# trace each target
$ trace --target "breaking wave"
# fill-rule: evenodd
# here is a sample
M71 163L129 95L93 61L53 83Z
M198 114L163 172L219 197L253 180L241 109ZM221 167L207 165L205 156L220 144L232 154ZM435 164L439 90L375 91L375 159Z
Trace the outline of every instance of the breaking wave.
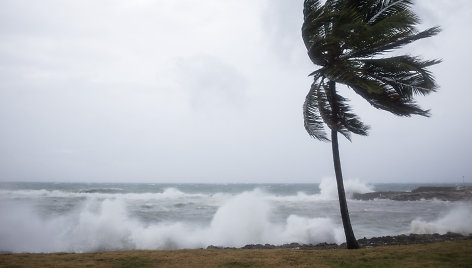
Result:
M32 205L6 204L0 205L0 251L27 252L54 252L58 251L81 252L133 249L165 249L198 248L206 247L210 245L240 247L247 244L262 243L281 244L293 242L306 243L317 243L322 242L343 243L343 234L341 226L336 225L331 219L323 217L311 218L291 215L281 222L273 219L274 208L267 198L268 194L256 189L233 196L217 209L209 224L203 225L190 222L162 222L146 223L130 215L125 199L98 199L94 198L88 199L81 205L66 214L58 215L41 216ZM172 190L173 194L182 194Z
M21 252L85 252L136 249L165 249L204 248L210 245L226 247L241 247L248 244L271 244L278 245L295 242L303 244L315 244L325 242L338 244L344 242L344 236L339 214L336 179L330 178L322 180L317 190L316 185L298 186L273 186L255 185L246 191L228 187L222 188L184 191L185 187L151 188L140 188L139 191L160 191L158 192L132 192L125 186L111 187L73 188L32 190L22 189L0 189L0 251ZM358 180L345 180L345 188L348 198L354 193L364 193L374 191L373 187ZM376 203L357 201L351 201L351 211L356 211L361 215L373 215L377 217ZM370 234L372 229L371 222L359 221L363 224L353 226L362 234ZM403 226L408 231L410 221L408 218ZM419 220L417 225L425 224ZM382 225L380 232L386 228ZM358 216L362 219L370 217ZM376 229L373 235L380 231Z
M351 198L354 193L362 194L374 191L374 187L361 181L357 179L344 180L344 185L346 196L347 198ZM323 178L319 186L320 190L320 195L319 195L321 199L333 200L338 198L338 194L336 180L333 178Z
M207 198L223 200L234 196L234 194L222 192L208 194L200 193L185 193L176 188L169 187L160 192L136 193L124 193L124 190L120 188L101 188L81 189L77 191L47 190L46 189L36 190L0 190L0 197L15 198L39 198L43 197L56 198L78 198L115 199L138 200L166 200L187 199L198 198L202 199ZM302 191L299 192L294 195L265 195L265 197L273 201L288 201L327 200L336 200L338 197L336 180L333 178L324 178L319 185L319 193L312 194L308 194ZM347 199L351 197L353 193L365 193L374 191L373 186L367 184L359 180L346 180L344 183Z
M465 235L472 234L472 207L470 207L470 204L463 204L453 209L448 213L441 217L435 220L431 221L425 221L421 219L416 219L411 222L411 230L413 233L424 234L431 234L435 233L444 234L448 232L452 232L459 233Z
M57 190L47 190L43 189L39 190L0 190L0 196L17 198L15 197L21 197L32 198L36 197L79 198L95 198L104 199L115 198L122 199L145 200L154 199L158 200L199 197L204 197L204 194L195 194L185 193L175 188L166 188L163 192L153 193L121 193L122 190L118 188L111 188L107 189L95 189L81 190L76 192L72 192Z

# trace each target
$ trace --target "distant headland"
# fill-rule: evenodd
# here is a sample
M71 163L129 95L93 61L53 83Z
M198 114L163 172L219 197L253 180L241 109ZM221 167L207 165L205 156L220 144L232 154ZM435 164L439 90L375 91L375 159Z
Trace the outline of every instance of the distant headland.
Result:
M408 201L431 200L435 199L443 201L472 201L472 186L444 187L435 187L429 186L427 187L419 187L409 192L385 191L365 193L355 193L352 195L352 199L362 200L385 199L400 201Z

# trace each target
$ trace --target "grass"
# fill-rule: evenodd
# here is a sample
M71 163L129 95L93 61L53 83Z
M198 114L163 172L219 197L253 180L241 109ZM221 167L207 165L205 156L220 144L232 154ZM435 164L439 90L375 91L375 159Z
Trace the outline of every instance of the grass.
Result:
M229 267L233 268L248 267L472 267L472 239L463 241L445 242L432 244L382 247L354 250L293 250L285 249L263 250L243 250L239 249L221 250L174 250L152 251L127 251L88 253L79 254L69 253L35 254L0 254L0 267L130 267Z

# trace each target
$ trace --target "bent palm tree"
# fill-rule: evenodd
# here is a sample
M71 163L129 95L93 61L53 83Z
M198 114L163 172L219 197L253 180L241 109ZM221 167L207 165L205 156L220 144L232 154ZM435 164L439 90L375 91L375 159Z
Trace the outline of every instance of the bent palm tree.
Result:
M412 1L408 0L327 0L322 4L320 0L304 0L304 23L302 27L302 36L312 62L322 67L309 75L314 76L314 81L304 103L304 120L305 128L310 136L322 141L330 141L324 129L326 124L331 131L331 139L335 171L342 219L346 237L347 247L351 249L359 247L352 231L344 189L338 146L338 131L349 140L351 134L367 135L368 128L351 110L346 99L336 92L336 82L346 85L376 108L388 111L398 116L409 116L413 114L429 117L429 111L421 109L415 102L413 96L419 94L425 95L435 91L437 86L432 75L426 68L440 62L439 60L424 60L408 55L387 57L385 54L417 40L434 36L441 30L437 26L420 32L415 27L419 22L419 18L411 11Z

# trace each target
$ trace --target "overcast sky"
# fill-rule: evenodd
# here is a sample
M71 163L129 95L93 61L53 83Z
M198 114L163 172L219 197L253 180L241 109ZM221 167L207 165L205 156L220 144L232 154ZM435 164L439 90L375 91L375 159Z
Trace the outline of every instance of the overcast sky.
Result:
M312 81L307 75L317 68L309 61L301 37L303 0L132 0L76 0L1 0L0 9L0 181L168 182L319 182L323 177L334 177L330 144L317 141L308 136L303 128L302 105ZM371 107L346 88L341 88L363 121L372 127L368 137L354 136L352 143L341 138L340 147L345 178L359 179L368 182L463 182L472 182L472 123L470 108L472 89L470 84L472 0L419 0L415 8L423 21L421 29L439 24L444 30L439 36L406 47L406 52L429 59L440 58L445 62L432 68L440 87L439 92L418 99L421 107L431 109L432 117L399 118Z

